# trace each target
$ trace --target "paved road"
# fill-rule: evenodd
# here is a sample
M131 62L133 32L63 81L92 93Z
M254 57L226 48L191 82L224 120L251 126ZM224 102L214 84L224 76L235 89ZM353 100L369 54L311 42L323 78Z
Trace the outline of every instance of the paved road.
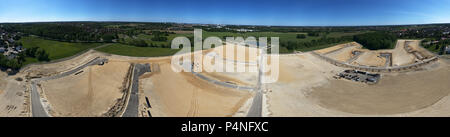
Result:
M41 103L39 93L38 93L36 85L34 80L32 80L31 89L31 98L32 116L35 117L50 117L44 109Z
M258 77L257 90L256 94L253 99L252 104L248 112L247 117L261 117L262 115L262 89L262 83L261 81L263 76L262 71L264 66L262 62L264 58L264 56L262 56L262 49L260 49L260 55L258 60L259 62Z
M147 72L150 72L150 64L136 64L134 67L132 79L132 83L130 95L128 100L127 107L122 117L138 117L138 113L139 97L138 92L139 94L139 76Z
M48 77L42 78L32 79L31 86L31 98L32 116L35 117L49 117L48 113L45 110L42 104L40 96L38 91L37 90L37 85L40 81L47 80L58 79L67 76L71 75L79 71L88 66L93 65L100 64L98 63L107 61L107 59L103 59L98 57L94 59L85 64L82 65L72 70L56 75Z

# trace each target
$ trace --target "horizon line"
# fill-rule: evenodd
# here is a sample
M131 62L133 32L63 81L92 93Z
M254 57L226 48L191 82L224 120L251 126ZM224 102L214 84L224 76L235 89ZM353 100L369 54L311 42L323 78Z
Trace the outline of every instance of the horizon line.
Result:
M431 25L446 24L450 24L450 22L446 22L446 23L442 22L438 23L421 23L401 24L393 24L373 25L271 25L251 24L253 25L247 24L225 24L205 23L198 23L178 22L173 22L167 21L169 22L157 21L117 21L111 20L107 21L81 20L78 21L75 20L71 21L30 21L4 22L0 22L0 24L4 24L25 23L55 23L62 22L60 23L81 22L109 22L130 23L163 23L184 24L188 24L209 25L218 25L239 26L256 26L277 27L366 27L387 26L403 26L424 25Z

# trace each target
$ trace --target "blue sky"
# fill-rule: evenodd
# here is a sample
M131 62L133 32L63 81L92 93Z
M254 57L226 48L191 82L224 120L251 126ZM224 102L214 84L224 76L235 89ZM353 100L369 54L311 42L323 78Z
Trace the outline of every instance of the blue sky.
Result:
M250 0L246 1L232 0L161 0L157 1L153 0L111 0L2 0L0 3L0 22L25 22L48 21L130 21L163 22L200 23L225 24L268 25L307 26L326 26L330 25L337 26L370 25L424 24L425 23L450 23L450 0L356 0Z

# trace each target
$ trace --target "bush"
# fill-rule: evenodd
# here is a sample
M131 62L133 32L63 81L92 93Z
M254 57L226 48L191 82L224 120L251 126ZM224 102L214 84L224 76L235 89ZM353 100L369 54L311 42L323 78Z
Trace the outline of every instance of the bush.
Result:
M316 32L310 32L309 31L308 36L315 37L320 36L320 33Z
M298 39L302 39L306 38L306 35L304 34L297 34L296 38Z
M151 40L154 41L167 41L167 37L154 36Z
M43 49L38 49L37 53L36 51L36 56L39 61L50 61L49 56L49 54Z

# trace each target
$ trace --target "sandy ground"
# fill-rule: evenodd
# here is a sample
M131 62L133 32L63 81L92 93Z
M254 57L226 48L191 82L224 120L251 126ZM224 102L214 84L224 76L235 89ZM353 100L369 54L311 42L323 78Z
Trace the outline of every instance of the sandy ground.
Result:
M158 57L152 58L111 55L93 51L89 52L67 61L42 65L34 65L23 70L19 76L30 73L32 75L50 75L67 71L98 56L106 57L111 61L103 66L93 66L85 68L83 73L45 82L42 82L42 88L52 108L51 115L56 116L100 116L108 110L123 94L120 90L130 63L144 63L159 64L159 71L145 74L141 77L140 82L139 116L146 116L146 110L150 110L153 116L245 116L245 111L249 106L249 100L254 94L246 91L240 91L215 85L198 78L191 73L174 73L170 67L170 57ZM291 56L280 56L280 76L278 82L264 85L268 91L266 96L267 108L263 111L270 116L450 116L450 98L448 94L449 90L450 66L447 60L442 61L427 70L416 72L384 74L380 83L373 85L368 85L342 80L336 80L331 77L344 70L322 60L308 52ZM0 75L0 116L18 116L24 108L24 95L20 93L25 91L24 84L17 82L11 77L2 79L7 76ZM222 81L227 81L241 85L255 85L257 78L257 73L230 73L222 72L206 73L202 72L207 76ZM343 44L316 51L341 61L345 61L352 57L351 51L362 46L353 42L350 48ZM375 52L393 52L393 65L406 65L414 62L415 57L404 50L404 40L399 40L394 50L381 50ZM360 56L355 62L370 66L384 64L383 60L378 60L376 54L368 53ZM249 62L256 61L256 58L248 58L248 53L246 58L233 57L224 59L239 62ZM144 97L148 97L153 108L147 108ZM411 46L416 50L421 51L420 47ZM253 50L246 46L246 51Z
M178 73L173 72L170 67L170 63L166 62L167 63L159 63L160 71L147 78L141 79L141 87L143 91L143 96L149 97L152 107L150 110L153 116L178 116L182 117L189 116L231 116L236 113L241 106L253 95L246 91L239 91L214 85L195 77L192 73L188 73L184 72ZM144 107L145 100L140 98L141 103L140 104L141 112Z
M363 51L362 55L361 55L355 60L350 64L356 65L373 66L380 67L385 66L386 58L382 57L379 57L379 53L383 52L384 53L392 53L392 66L402 66L410 64L415 63L416 58L413 54L409 53L405 50L405 41L413 41L410 43L411 47L425 57L430 57L435 56L426 50L419 46L420 40L398 40L395 48L393 49L377 50L373 50L361 49L362 45L355 42L337 45L332 47L327 48L314 51L314 52L325 55L337 61L344 62L353 57L352 51L357 50ZM349 44L351 46L345 46Z
M414 63L415 59L416 59L415 56L409 53L404 49L405 41L406 40L398 40L396 45L395 49L392 50L392 65L395 66L401 66L410 64Z
M430 58L436 55L434 55L434 54L420 46L420 40L407 40L411 42L409 45L413 50L419 52L422 56L426 58Z
M310 98L313 100L317 100L320 106L331 109L350 113L361 114L393 114L409 112L425 108L435 103L450 93L450 84L450 72L447 68L443 69L424 72L418 72L414 74L404 74L404 73L393 76L394 75L384 75L382 79L378 84L370 85L343 80L333 80L321 87L314 88L311 92Z
M374 51L365 51L367 52L363 52L356 60L352 62L352 64L357 65L372 66L381 67L385 66L386 60L386 58L379 56L380 54L378 52Z
M24 84L19 82L15 80L15 76L9 76L4 72L0 72L0 117L13 117L26 116L28 115L28 111L27 106L23 103L26 103L25 99L26 99L27 94L26 89Z
M395 48L391 50L377 50L373 51L365 49L361 49L362 45L355 42L337 45L332 47L327 48L314 51L314 52L325 55L340 62L344 62L353 57L354 56L350 53L355 50L360 50L365 52L361 55L354 61L350 64L358 65L371 66L375 66L379 67L385 65L386 59L383 57L378 57L380 52L392 53L392 62L393 66L402 66L414 63L416 59L414 55L407 52L404 47L405 45L405 41L411 41L410 45L414 50L419 52L423 56L428 58L434 56L431 52L429 52L425 49L419 46L420 42L419 40L398 40ZM346 45L352 45L347 47Z
M327 83L330 78L342 69L321 60L322 59L317 58L310 53L304 53L299 55L293 56L280 56L280 74L278 82L269 84L266 84L266 88L270 90L267 95L268 99L268 107L271 113L271 116L314 116L312 110L315 106L315 104L305 99L305 93L313 87L322 85Z
M258 54L258 50L259 49L245 46L240 46L229 44L215 48L214 49L212 52L216 52L218 55L224 59L233 61L244 62L256 62L256 56L260 54ZM238 50L239 52L243 51L245 52L245 56L238 56ZM229 53L231 54L231 53L235 55L233 56L228 56ZM249 55L252 53L254 56Z
M243 72L202 72L201 74L210 78L224 82L230 82L239 85L252 86L256 85L257 81L257 73Z
M101 66L94 66L86 67L83 72L77 75L72 75L63 78L40 83L45 94L52 107L52 111L51 112L52 116L100 116L113 106L117 99L121 98L123 94L121 91L123 81L125 80L126 74L129 68L129 63L123 62L113 62L113 61Z
M3 91L6 87L7 83L6 78L7 78L7 74L4 72L0 72L0 95L5 91Z
M203 69L203 71L199 73L210 78L225 82L231 82L240 85L255 85L257 82L257 74L258 76L257 69L257 64L238 63L232 62L222 62L225 64L226 63L233 66L235 72L215 72L217 71L211 72L206 71L209 70L214 70L215 66L213 65L215 64L209 65L202 64ZM245 68L245 72L237 72L238 68L238 64ZM252 72L250 71L250 67L254 67L256 71ZM210 62L215 63L214 59Z
M272 90L268 95L269 108L271 112L271 116L450 116L450 108L445 106L450 104L450 98L448 95L450 87L450 66L442 61L433 65L426 70L415 72L384 74L380 83L373 85L369 85L343 80L336 80L331 77L340 69L332 66L321 60L315 59L315 57L306 53L293 57L281 57L281 69L279 82L267 86ZM298 58L303 55L306 58Z

